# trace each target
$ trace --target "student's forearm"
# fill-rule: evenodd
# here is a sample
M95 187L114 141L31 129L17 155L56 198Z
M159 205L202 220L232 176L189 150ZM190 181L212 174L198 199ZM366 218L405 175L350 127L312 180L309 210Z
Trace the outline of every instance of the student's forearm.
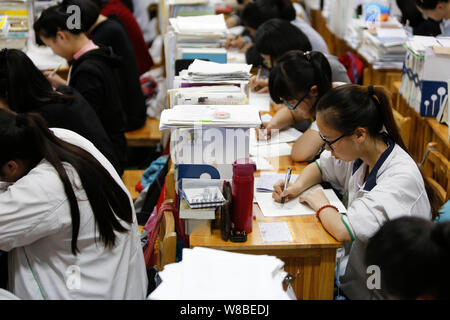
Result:
M284 107L277 111L269 123L271 129L278 129L280 130L286 128L295 124L295 120L291 113L291 111L286 107Z
M342 221L341 214L333 208L324 208L320 213L320 220L323 226L336 240L344 242L348 242L352 240L350 234L345 225Z
M292 149L291 155L292 161L308 161L314 158L314 157L320 150L323 144L323 142L319 135L317 131L309 129L302 134L295 142Z
M300 174L295 183L297 190L301 193L309 188L314 185L318 184L322 182L322 178L320 170L315 162L313 162L308 165Z

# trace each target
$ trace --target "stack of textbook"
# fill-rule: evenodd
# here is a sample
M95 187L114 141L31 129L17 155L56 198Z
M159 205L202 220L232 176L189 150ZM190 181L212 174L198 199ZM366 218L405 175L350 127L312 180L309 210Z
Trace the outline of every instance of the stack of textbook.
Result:
M372 64L374 69L401 69L402 67L406 52L404 45L408 38L406 32L401 28L390 28L378 27L375 32L363 31L363 42L358 52L367 59L368 62Z

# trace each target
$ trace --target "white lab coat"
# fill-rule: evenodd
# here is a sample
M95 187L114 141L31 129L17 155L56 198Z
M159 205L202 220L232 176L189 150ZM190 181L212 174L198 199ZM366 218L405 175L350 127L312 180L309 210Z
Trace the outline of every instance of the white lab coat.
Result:
M144 299L147 291L147 278L144 259L138 231L136 216L133 207L133 222L131 226L122 221L125 227L131 230L127 233L116 233L116 246L107 250L98 238L99 232L95 225L93 212L78 175L70 164L63 164L73 185L80 211L80 227L77 244L80 252L75 256L71 251L72 227L69 204L61 181L56 171L47 160L43 160L26 175L13 184L8 185L4 183L0 193L0 250L9 251L8 261L9 279L9 291L23 299ZM89 152L102 164L121 187L129 193L111 164L90 142L74 132L63 129L52 129L56 136L68 142L81 147Z
M348 195L348 202L347 213L343 220L350 231L355 240L351 243L349 253L346 252L348 260L344 274L341 278L341 287L344 293L351 299L366 299L381 298L382 292L367 289L366 281L372 272L368 273L364 261L365 248L370 237L374 235L385 222L404 216L412 216L431 219L431 210L421 174L414 160L400 147L390 140L389 147L382 155L364 183L364 175L368 166L359 159L348 163L334 158L329 151L324 151L318 161L324 181L328 181L342 187Z

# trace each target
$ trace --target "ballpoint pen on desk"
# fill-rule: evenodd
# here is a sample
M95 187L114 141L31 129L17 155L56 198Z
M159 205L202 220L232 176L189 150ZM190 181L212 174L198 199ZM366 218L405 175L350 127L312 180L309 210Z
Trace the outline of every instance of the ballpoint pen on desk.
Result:
M287 187L289 183L291 175L291 169L289 168L288 167L285 178L285 182L283 191L286 190ZM285 202L285 198L284 195L281 199L281 204L283 204L283 206Z

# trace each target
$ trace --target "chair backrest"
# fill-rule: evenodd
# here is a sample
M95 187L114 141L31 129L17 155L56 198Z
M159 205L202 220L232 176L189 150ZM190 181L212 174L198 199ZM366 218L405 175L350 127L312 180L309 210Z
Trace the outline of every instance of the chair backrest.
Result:
M400 134L406 147L409 148L410 137L411 127L411 118L402 116L399 112L394 109L392 109L394 119L398 128L400 132Z
M449 200L450 196L450 163L439 151L431 149L436 145L436 143L429 143L427 147L431 150L427 153L423 167L423 171L426 181L431 189L432 193L430 201L432 206L436 211L441 208L443 204Z
M165 265L175 262L176 258L176 248L177 236L175 230L175 222L174 217L172 211L166 210L163 214L159 230L159 238L158 255L157 266L158 270L162 271Z

